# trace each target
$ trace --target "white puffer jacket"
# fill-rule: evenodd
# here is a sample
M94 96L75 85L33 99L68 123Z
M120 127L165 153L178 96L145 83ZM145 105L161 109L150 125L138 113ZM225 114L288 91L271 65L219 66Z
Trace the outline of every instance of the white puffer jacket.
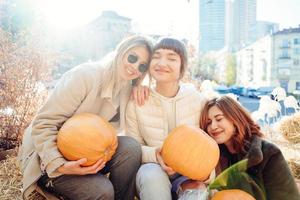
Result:
M126 110L126 135L133 137L142 145L142 163L157 162L155 153L155 149L162 146L163 142L168 134L168 126L167 112L161 103L167 99L172 100L175 111L175 125L176 127L184 124L199 127L199 123L200 113L206 101L205 97L195 89L194 85L190 84L181 84L178 94L172 98L166 98L151 90L148 101L147 100L143 106L138 106L132 101L128 102Z

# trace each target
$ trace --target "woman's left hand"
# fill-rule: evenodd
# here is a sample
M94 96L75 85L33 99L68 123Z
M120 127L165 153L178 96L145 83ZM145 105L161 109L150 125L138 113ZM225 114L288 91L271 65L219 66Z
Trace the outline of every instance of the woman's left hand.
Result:
M161 155L161 148L157 148L159 149L156 149L156 157L158 162L164 171L170 176L174 175L176 172L170 167L165 164Z
M134 86L132 89L131 95L131 99L134 100L135 103L139 106L145 105L144 104L146 100L147 102L149 95L150 92L149 87L145 86L138 85L140 86Z

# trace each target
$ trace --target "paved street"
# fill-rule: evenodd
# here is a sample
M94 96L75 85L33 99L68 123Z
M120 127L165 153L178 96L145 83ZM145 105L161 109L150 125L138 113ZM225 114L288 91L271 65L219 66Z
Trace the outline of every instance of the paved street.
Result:
M241 96L239 98L239 102L251 112L256 111L258 109L259 103L259 99L254 98L250 98Z

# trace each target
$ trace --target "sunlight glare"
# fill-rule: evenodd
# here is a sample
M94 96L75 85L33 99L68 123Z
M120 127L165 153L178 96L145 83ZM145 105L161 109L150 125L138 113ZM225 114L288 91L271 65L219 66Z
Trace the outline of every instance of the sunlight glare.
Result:
M36 1L36 7L47 24L58 29L69 29L78 26L82 25L88 21L91 17L92 12L90 11L93 10L92 5L83 0L78 0L74 1L70 0L46 0L44 1Z

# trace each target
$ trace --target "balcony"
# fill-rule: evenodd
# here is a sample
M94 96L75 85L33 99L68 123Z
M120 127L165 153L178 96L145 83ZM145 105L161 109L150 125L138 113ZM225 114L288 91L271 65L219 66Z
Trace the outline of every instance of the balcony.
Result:
M278 59L283 60L291 59L292 58L288 55L280 55L278 58Z

